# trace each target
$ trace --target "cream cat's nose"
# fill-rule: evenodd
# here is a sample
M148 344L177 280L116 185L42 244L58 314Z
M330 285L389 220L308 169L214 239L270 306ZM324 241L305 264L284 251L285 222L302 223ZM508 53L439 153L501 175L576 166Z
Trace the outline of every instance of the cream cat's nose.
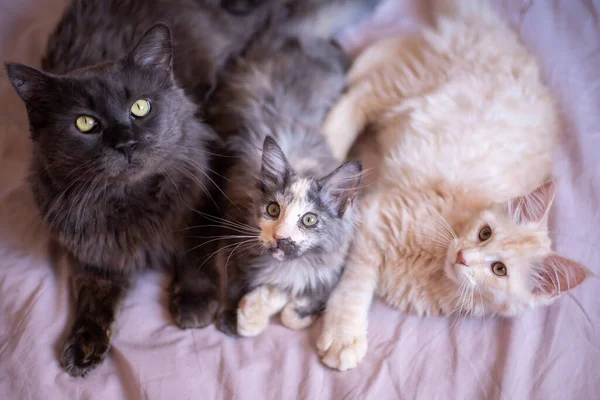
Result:
M468 265L463 255L462 251L458 251L456 259L455 264L461 264L467 266L469 266Z

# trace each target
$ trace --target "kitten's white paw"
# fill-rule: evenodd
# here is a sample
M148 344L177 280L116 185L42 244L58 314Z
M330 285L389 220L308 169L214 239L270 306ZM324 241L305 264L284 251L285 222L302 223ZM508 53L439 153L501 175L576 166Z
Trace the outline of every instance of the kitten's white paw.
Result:
M316 317L315 314L302 317L295 311L296 304L292 301L287 304L283 310L281 314L281 321L283 325L290 329L299 330L304 329L311 325L315 321Z
M238 306L237 315L237 331L240 336L249 337L256 336L262 332L267 328L270 318L273 314L279 311L287 303L287 295L275 289L265 287L260 287L249 293L242 299Z
M239 308L237 315L237 331L240 336L249 337L256 336L261 333L267 328L269 321L269 317L255 311L257 310L250 310Z
M270 316L260 296L247 295L240 303L237 312L237 331L239 335L246 337L251 337L256 336L265 330L268 325Z
M359 364L366 354L368 345L366 334L363 330L357 329L344 329L345 327L341 325L327 327L327 323L317 342L317 348L322 358L323 363L331 368L343 371L354 368Z

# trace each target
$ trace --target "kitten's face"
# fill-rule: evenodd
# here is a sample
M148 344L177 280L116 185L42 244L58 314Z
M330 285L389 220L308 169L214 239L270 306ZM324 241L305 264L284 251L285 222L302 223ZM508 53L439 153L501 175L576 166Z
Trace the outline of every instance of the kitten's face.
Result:
M188 118L193 118L194 107L186 100L182 91L176 86L172 75L170 34L165 26L157 26L145 34L131 54L121 60L75 71L67 76L53 76L22 65L9 65L7 69L13 85L27 105L35 154L41 165L52 178L58 181L68 179L95 179L105 181L131 180L156 172L173 151L181 135L180 125Z
M260 185L262 193L262 200L257 206L257 215L261 232L258 238L270 255L279 261L290 260L309 255L317 251L335 252L341 241L351 234L353 226L349 208L353 206L352 202L358 190L361 168L359 162L348 162L322 179L300 178L291 170L283 153L271 138L267 138L263 151L263 166Z
M504 315L514 315L524 309L546 304L552 301L557 295L578 285L587 275L585 268L574 262L553 253L550 248L551 243L547 229L547 212L554 195L554 188L543 187L526 198L519 199L509 205L496 205L474 217L461 232L457 232L458 238L452 241L448 249L445 269L447 276L467 290L474 291L475 301L469 306L476 307L480 301L488 312Z

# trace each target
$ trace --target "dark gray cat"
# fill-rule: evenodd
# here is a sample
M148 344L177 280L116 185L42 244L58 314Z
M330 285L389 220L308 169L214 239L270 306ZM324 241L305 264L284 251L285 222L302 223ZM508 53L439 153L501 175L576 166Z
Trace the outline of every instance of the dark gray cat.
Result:
M219 329L231 335L250 333L240 331L237 308L242 298L256 289L266 286L273 287L289 296L298 319L306 319L322 311L331 291L340 277L352 236L355 214L355 200L361 180L361 163L354 160L339 166L319 132L322 120L343 89L348 61L342 50L330 39L295 35L283 27L269 29L255 40L240 58L231 63L222 74L219 85L210 100L207 115L215 130L228 140L228 149L235 158L227 174L226 197L227 207L224 219L221 249L215 258L219 268L226 273L226 288L227 305L217 320Z
M76 316L61 356L61 364L72 376L81 376L102 362L110 346L111 327L117 307L127 292L136 273L147 268L172 267L175 273L170 306L176 322L182 328L201 327L210 323L217 309L217 290L214 275L209 268L198 269L202 254L195 250L194 236L203 236L184 227L202 225L194 211L203 209L210 179L207 146L215 138L213 130L197 118L198 106L189 95L200 101L213 83L217 71L226 59L240 50L266 19L267 10L260 7L242 16L234 16L220 8L217 0L74 0L52 36L43 65L46 72L19 64L6 64L9 79L27 107L33 148L30 181L41 215L55 238L73 260ZM158 21L167 21L173 30L173 41L166 25L159 24L144 34L145 30Z

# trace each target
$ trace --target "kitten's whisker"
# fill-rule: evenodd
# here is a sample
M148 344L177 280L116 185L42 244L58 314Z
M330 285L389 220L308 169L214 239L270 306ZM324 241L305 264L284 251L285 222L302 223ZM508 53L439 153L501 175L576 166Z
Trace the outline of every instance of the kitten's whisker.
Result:
M236 242L235 243L223 246L218 249L209 255L208 255L206 260L196 269L199 270L212 258L221 251L222 251L226 249L237 245L241 243ZM256 239L248 239L250 240L242 241L242 244L251 242L255 240ZM197 246L185 252L190 251L200 246Z
M254 227L250 225L244 224L240 222L235 222L222 218L205 213L200 211L194 210L195 212L204 217L208 219L212 222L220 224L226 224L233 227L246 228L247 228L253 231L260 232L260 229Z

